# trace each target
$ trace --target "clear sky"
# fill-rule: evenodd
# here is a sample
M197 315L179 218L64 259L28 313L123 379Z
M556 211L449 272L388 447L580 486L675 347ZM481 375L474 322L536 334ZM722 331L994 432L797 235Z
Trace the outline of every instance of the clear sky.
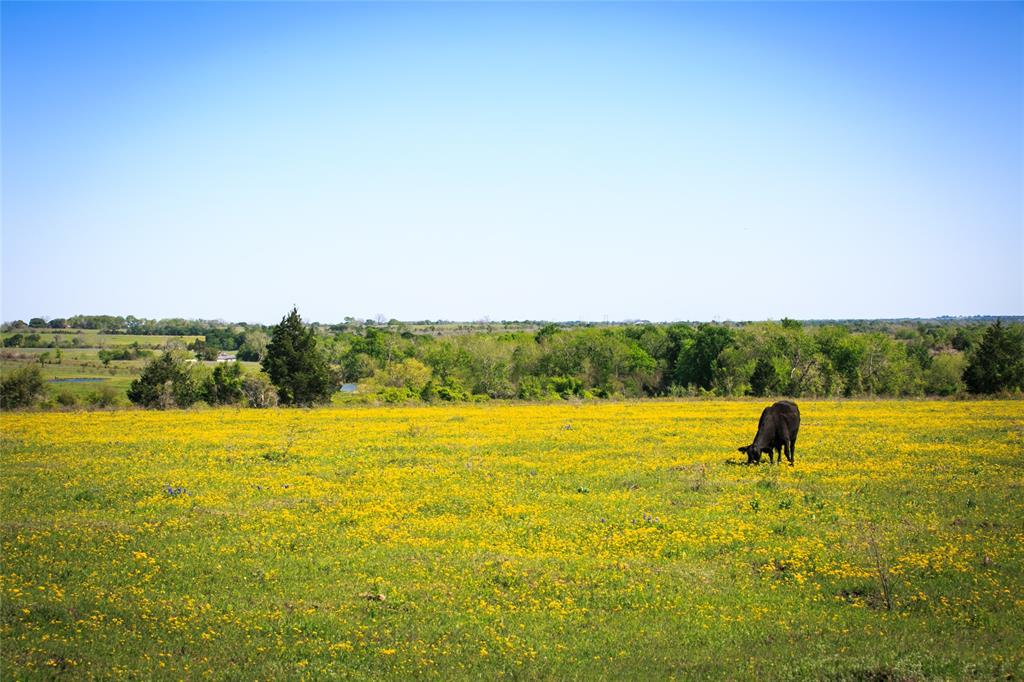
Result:
M306 319L337 321L346 316L407 319L628 319L675 320L880 317L1024 313L1024 3L422 3L2 3L2 319L93 313L276 322L294 302Z

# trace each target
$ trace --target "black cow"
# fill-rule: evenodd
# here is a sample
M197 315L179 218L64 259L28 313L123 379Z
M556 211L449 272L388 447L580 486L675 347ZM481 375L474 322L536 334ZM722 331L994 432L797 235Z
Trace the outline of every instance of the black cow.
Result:
M795 446L800 423L800 414L797 405L790 401L782 400L764 409L761 415L756 436L751 445L738 448L740 452L747 453L749 465L760 463L762 453L768 453L770 464L775 462L774 451L778 453L778 463L782 462L783 449L790 465L793 466Z

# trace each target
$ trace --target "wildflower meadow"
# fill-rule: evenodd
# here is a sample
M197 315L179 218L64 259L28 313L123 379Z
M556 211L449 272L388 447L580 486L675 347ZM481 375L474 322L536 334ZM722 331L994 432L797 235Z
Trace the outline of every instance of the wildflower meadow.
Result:
M96 678L155 679L923 679L1012 678L1024 675L1024 407L1020 401L804 401L794 466L748 466L736 448L751 442L764 401L659 401L649 402L252 410L227 409L3 414L1 467L0 665L3 679Z

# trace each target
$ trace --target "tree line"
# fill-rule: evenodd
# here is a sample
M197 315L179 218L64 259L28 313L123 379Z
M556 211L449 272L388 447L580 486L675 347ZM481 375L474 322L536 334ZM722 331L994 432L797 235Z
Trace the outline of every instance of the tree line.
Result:
M932 325L900 326L888 331L855 332L842 325L809 326L790 320L733 326L718 324L646 324L604 328L565 329L550 324L533 333L474 334L438 339L372 327L360 334L340 333L323 338L323 350L345 380L392 400L479 396L536 400L561 397L756 396L828 397L953 395L961 392L988 393L1024 390L1024 325L996 323L970 326Z
M679 396L757 396L828 397L956 395L967 392L983 394L1024 391L1024 325L995 323L987 325L908 324L885 331L856 332L841 324L809 326L790 320L733 326L718 324L642 324L616 327L568 328L549 323L536 331L498 334L474 333L441 338L413 333L397 324L342 332L304 324L295 308L273 330L261 356L261 403L309 405L327 402L342 383L359 385L353 400L394 402L505 399L537 400ZM238 399L239 391L219 392L192 391L192 399L218 403ZM155 404L152 399L132 399L141 404ZM277 398L265 397L272 386ZM213 376L204 385L218 385Z
M1019 393L1024 390L1024 323L872 322L809 324L791 320L737 324L543 325L533 331L490 333L482 331L442 337L417 333L395 320L377 325L347 322L340 325L305 324L295 308L272 328L233 325L212 329L185 348L171 348L150 361L127 395L134 403L149 407L189 406L193 404L312 405L328 402L342 384L358 384L358 391L347 400L392 402L506 399L539 400L681 396L900 397L936 395ZM219 350L237 350L238 359L260 362L260 371L247 371L232 362L211 369L192 361L214 359Z

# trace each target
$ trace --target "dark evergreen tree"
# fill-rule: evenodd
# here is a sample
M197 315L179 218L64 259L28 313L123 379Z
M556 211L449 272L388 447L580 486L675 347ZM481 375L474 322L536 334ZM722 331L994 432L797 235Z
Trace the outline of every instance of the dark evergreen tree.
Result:
M994 393L1004 390L1024 389L1024 335L1019 328L1006 328L998 320L985 331L964 373L964 380L970 393Z
M280 402L286 405L309 405L328 402L335 386L325 355L318 347L313 329L305 326L295 308L274 328L261 365L277 389Z
M772 394L777 391L779 383L779 378L775 366L769 359L763 357L758 359L752 375L750 379L751 393L756 396L764 396Z

